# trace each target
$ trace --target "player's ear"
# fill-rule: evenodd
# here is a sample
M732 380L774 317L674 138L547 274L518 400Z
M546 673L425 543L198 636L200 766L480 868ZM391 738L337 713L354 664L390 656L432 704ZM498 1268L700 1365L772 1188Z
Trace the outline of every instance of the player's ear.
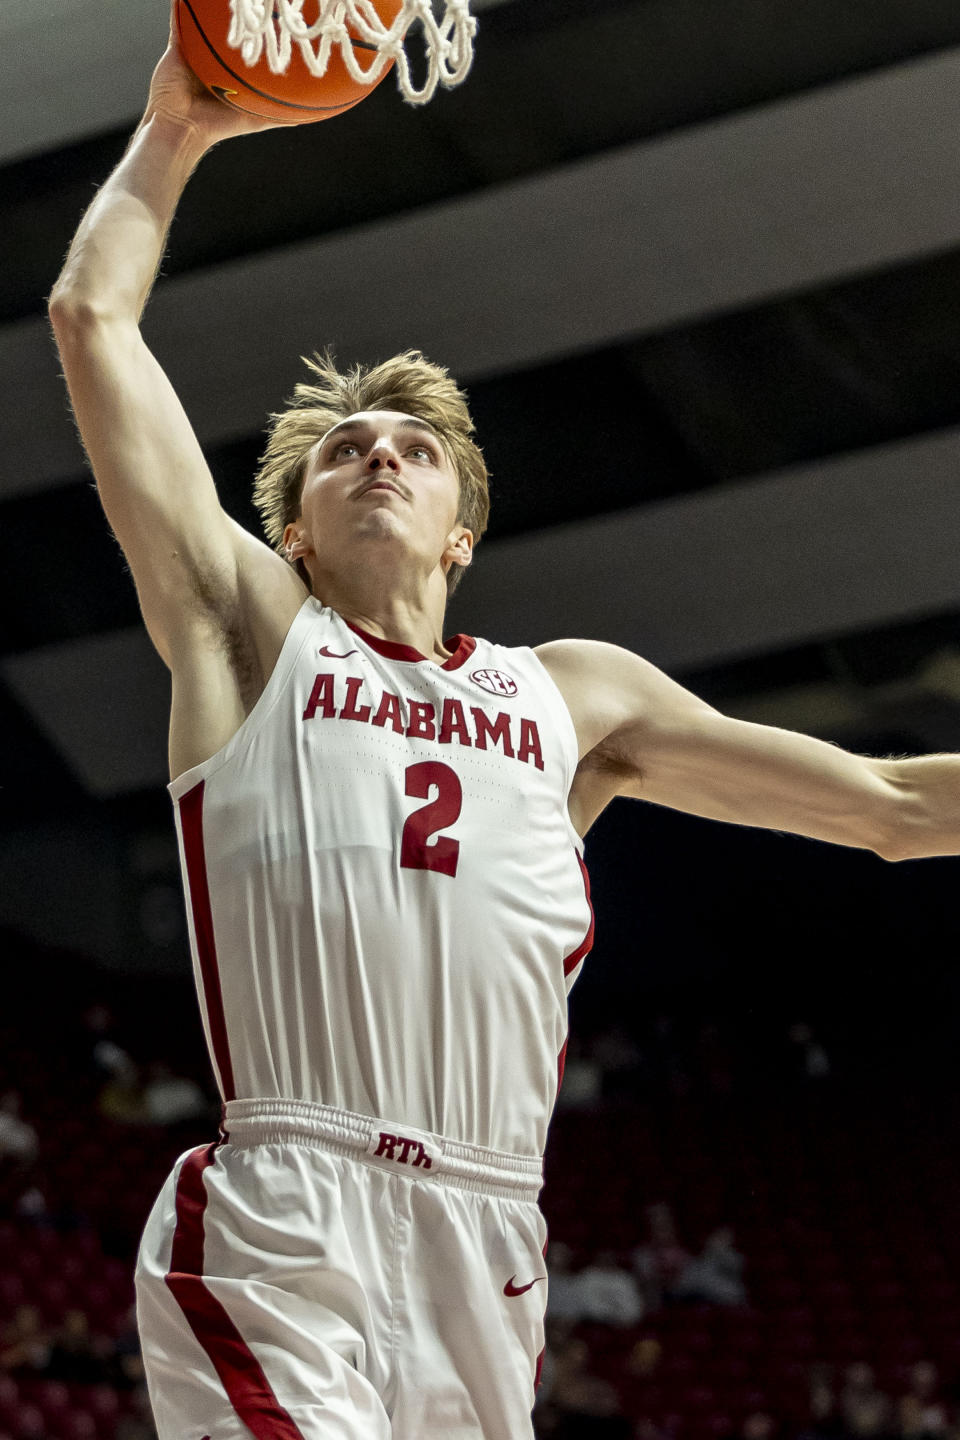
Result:
M310 547L304 536L302 521L298 519L285 527L283 534L284 555L289 562L293 563L310 553Z
M471 564L474 542L473 532L461 526L457 526L448 538L447 548L443 558L453 564L458 564L465 568Z

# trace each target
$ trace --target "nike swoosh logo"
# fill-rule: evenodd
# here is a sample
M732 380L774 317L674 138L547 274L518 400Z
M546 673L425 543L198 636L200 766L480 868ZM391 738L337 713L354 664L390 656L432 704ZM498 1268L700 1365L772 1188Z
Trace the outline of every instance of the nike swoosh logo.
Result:
M330 650L326 645L319 648L319 654L325 657L330 658L342 659L360 653L354 649L343 654L339 654Z
M503 1291L504 1295L510 1298L522 1295L528 1291L538 1282L546 1279L546 1277L538 1277L527 1284L519 1287L514 1284L516 1278L515 1274L506 1284Z

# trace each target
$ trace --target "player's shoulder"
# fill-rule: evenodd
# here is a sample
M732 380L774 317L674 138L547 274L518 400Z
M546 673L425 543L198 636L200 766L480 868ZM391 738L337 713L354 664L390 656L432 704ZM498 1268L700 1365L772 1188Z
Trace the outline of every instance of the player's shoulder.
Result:
M544 673L545 668L532 647L519 645L508 645L483 637L471 637L467 664L463 667L468 679L493 693L514 695L521 692L546 691L548 695L553 693L554 687ZM457 640L462 642L464 637L458 635Z
M579 735L589 749L619 725L643 712L666 678L653 664L626 648L604 641L571 638L552 641L537 647L535 653L561 693L572 715Z
M597 678L630 664L643 663L638 656L622 647L608 642L581 638L562 638L545 642L534 647L534 653L538 659L552 674L556 672L568 678L581 677L585 679Z

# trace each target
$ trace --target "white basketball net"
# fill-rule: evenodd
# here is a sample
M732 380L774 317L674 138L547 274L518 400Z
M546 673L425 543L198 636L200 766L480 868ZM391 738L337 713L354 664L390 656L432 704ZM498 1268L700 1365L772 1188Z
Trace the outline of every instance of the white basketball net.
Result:
M296 45L311 73L319 77L325 74L333 47L338 47L350 76L359 83L373 85L393 61L396 65L399 88L408 101L421 105L432 98L439 83L450 89L464 81L472 62L476 21L469 13L469 0L441 0L445 14L438 20L430 0L405 0L394 22L387 27L380 19L372 0L320 0L320 15L312 24L303 18L304 0L230 0L231 18L229 44L240 51L247 66L255 65L265 51L272 72L285 73ZM419 20L422 26L428 68L426 77L419 89L413 80L403 42L411 25ZM371 57L368 64L360 64L358 54Z

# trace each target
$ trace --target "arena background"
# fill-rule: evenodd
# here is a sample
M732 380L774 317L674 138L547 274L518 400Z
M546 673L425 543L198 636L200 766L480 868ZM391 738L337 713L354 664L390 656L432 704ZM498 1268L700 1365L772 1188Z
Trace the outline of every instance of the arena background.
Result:
M960 751L958 464L960 429L960 13L944 0L604 0L485 0L472 77L422 110L402 105L390 80L359 108L331 123L231 142L209 157L184 199L146 329L196 424L229 512L254 527L249 491L265 417L294 387L301 354L329 342L342 360L377 358L414 344L466 383L495 484L492 526L451 612L451 626L519 644L575 633L627 644L730 714L807 731L868 754ZM57 1102L70 1094L70 1025L94 999L113 1005L115 1040L145 1062L168 1058L209 1086L189 999L188 960L164 770L168 681L138 622L133 584L106 528L68 414L43 305L81 211L123 150L166 30L164 0L52 0L0 8L0 919L5 929L3 1083L18 1090L55 1172ZM588 1070L591 1046L621 1024L645 1062L598 1102L621 1136L697 1091L702 1056L720 1043L735 1093L798 1104L792 1023L809 1023L828 1057L834 1096L813 1129L878 1124L892 1155L920 1128L942 1137L917 1172L946 1187L958 1020L955 860L887 865L876 857L616 802L589 839L598 939L572 1008ZM643 1205L663 1199L653 1182L635 1188L616 1240L623 1253L644 1234ZM684 1424L742 1422L735 1406L720 1402ZM140 1200L133 1201L116 1249L125 1264ZM791 1419L769 1387L757 1391L780 1424ZM571 1225L581 1258L600 1238ZM16 1185L4 1190L17 1245ZM573 1134L583 1109L559 1120Z

